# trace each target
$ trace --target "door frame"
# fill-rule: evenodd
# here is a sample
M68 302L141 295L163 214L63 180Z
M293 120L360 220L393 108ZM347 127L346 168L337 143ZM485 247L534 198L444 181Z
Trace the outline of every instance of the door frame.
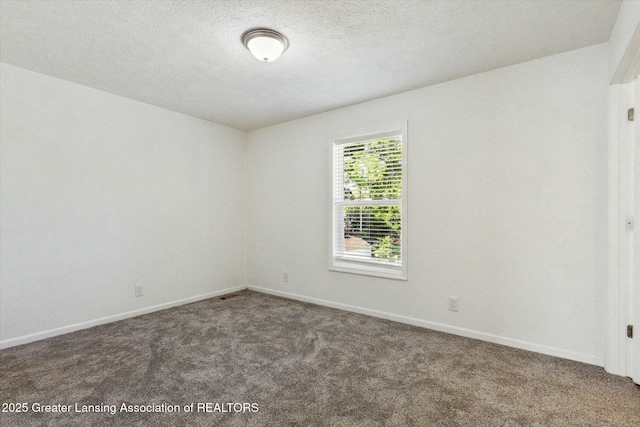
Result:
M634 122L627 121L627 110L634 107L634 81L640 73L640 26L638 26L629 43L609 87L609 130L608 153L608 254L606 350L605 359L605 370L616 375L631 376L632 341L626 336L626 326L632 321L633 309L633 287L640 293L639 277L634 278L633 232L627 229L627 219L633 216ZM636 215L636 233L640 233L640 211ZM640 324L635 326L635 340L640 340ZM640 120L640 105L635 105L636 116L635 121ZM636 380L640 374L635 372Z
M609 204L608 217L608 284L607 327L607 347L605 361L605 371L624 376L630 375L630 358L631 346L626 335L626 327L631 316L631 293L633 282L633 232L627 229L627 219L633 216L633 122L629 122L626 117L627 110L633 107L633 83L613 85L609 88L610 110L610 131L608 153L608 199Z

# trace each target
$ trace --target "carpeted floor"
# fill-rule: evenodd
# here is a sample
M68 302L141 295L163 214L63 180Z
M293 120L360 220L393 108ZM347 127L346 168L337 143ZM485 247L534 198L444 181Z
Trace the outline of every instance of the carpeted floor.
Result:
M606 374L602 368L347 312L283 299L245 290L232 299L212 299L0 351L0 399L6 412L26 407L27 413L1 412L1 426L45 425L50 426L176 426L181 425L214 426L640 426L640 388L627 379ZM67 413L43 412L68 409Z

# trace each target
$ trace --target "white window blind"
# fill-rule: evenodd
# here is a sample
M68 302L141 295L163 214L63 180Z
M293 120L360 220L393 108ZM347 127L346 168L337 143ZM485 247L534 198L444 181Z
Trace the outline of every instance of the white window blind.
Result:
M394 131L372 134L361 137L334 141L333 152L333 212L332 265L333 269L392 277L404 276L406 272L403 221L405 216L404 207L405 142L403 128Z

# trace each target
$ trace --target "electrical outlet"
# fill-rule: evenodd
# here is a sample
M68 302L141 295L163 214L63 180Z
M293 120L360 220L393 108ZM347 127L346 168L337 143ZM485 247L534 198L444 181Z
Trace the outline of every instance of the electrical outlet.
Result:
M283 280L284 282L288 282L289 280L289 276L288 272L283 272Z
M140 284L135 286L135 297L140 297L144 295L143 285Z
M457 312L458 310L458 297L448 297L448 310L451 311Z

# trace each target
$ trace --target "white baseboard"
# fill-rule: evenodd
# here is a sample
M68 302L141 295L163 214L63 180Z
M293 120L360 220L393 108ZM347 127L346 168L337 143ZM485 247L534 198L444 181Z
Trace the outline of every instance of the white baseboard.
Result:
M395 314L365 308L306 296L249 285L248 289L254 291L310 303L357 313L390 320L452 334L494 343L562 358L604 367L604 359L597 357L533 343L486 333L472 330Z
M448 325L351 305L255 286L247 285L240 285L213 292L144 308L62 327L5 340L0 341L0 349L16 346L108 323L154 312L246 289L282 297L357 313L390 320L452 334L481 340L521 349L604 367L604 359L570 351L486 333Z
M146 314L206 299L222 295L247 289L247 285L241 285L191 297L143 308L136 310L100 318L31 334L15 338L0 341L0 349L7 348L32 342L96 326L121 320Z

